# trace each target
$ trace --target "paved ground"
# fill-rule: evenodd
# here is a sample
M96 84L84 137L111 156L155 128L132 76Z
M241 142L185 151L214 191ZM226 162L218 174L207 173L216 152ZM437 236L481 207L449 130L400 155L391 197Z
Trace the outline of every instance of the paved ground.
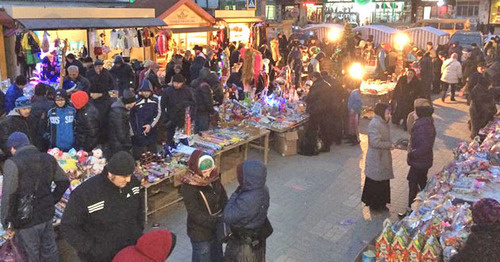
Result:
M361 145L357 147L347 145L333 146L331 152L312 157L297 156L283 157L271 152L268 168L268 185L271 196L271 205L268 216L274 227L274 234L268 239L267 252L268 261L276 262L307 261L353 261L359 253L382 229L382 223L385 218L397 220L397 213L403 211L407 204L407 185L406 176L409 168L406 163L406 152L401 150L393 150L393 160L395 179L391 181L391 196L392 202L389 206L390 212L372 213L360 200L364 178L363 171L367 143L366 128L369 120L363 119L361 123ZM468 107L462 100L454 103L449 102L445 104L436 100L434 117L438 135L435 144L435 161L430 173L435 173L452 159L452 150L461 140L469 140L469 132L467 127ZM177 234L177 245L169 261L191 261L191 245L186 234L186 212L182 203L164 211L156 221ZM391 124L392 140L408 137L403 130ZM234 182L226 187L228 194L233 192L236 186ZM258 158L258 154L250 154L250 158Z

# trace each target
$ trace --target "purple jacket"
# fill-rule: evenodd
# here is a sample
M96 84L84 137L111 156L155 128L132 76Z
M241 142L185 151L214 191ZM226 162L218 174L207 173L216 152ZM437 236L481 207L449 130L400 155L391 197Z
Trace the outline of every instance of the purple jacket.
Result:
M427 169L433 166L433 147L436 135L436 131L434 125L432 117L423 117L418 119L417 119L411 131L411 149L408 154L407 161L408 165L416 168L423 169Z

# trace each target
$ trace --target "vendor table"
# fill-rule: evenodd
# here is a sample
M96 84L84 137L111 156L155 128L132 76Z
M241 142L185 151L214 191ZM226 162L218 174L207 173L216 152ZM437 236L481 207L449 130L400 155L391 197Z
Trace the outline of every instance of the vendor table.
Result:
M287 128L278 129L280 128L272 128L274 127L268 128L268 129L273 132L280 133L285 133L303 125L307 122L308 122L308 118L306 118L298 122L291 126L285 127Z

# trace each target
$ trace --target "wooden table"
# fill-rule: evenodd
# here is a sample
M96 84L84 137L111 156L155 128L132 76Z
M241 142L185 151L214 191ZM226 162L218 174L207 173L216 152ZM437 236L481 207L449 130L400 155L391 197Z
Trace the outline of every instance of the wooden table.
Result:
M248 148L251 146L258 149L264 150L263 159L264 163L267 165L268 161L269 145L269 139L270 131L266 129L254 127L244 127L243 130L251 132L250 137L238 143L227 146L222 149L217 151L214 155L216 163L219 164L221 163L221 157L223 153L231 150L238 147L243 146L244 148L244 160L247 160L248 156ZM251 145L251 143L264 137L264 146L257 146Z

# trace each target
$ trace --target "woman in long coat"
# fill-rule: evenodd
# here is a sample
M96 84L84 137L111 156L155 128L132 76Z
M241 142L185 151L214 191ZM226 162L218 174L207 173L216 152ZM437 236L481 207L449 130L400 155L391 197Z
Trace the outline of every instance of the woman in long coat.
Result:
M424 98L424 94L422 88L421 81L417 78L414 70L409 68L406 75L401 77L398 81L392 96L392 106L394 110L392 118L392 123L396 124L400 124L401 119L403 119L403 127L406 131L407 127L407 123L406 123L409 113L413 111L414 101L418 98Z
M373 209L385 209L387 203L390 203L390 179L394 179L392 164L392 158L391 151L393 144L391 141L390 130L388 122L390 118L390 107L386 104L378 103L375 107L375 116L371 121L368 127L369 145L365 161L365 173L366 177L362 197L362 201L368 206Z

